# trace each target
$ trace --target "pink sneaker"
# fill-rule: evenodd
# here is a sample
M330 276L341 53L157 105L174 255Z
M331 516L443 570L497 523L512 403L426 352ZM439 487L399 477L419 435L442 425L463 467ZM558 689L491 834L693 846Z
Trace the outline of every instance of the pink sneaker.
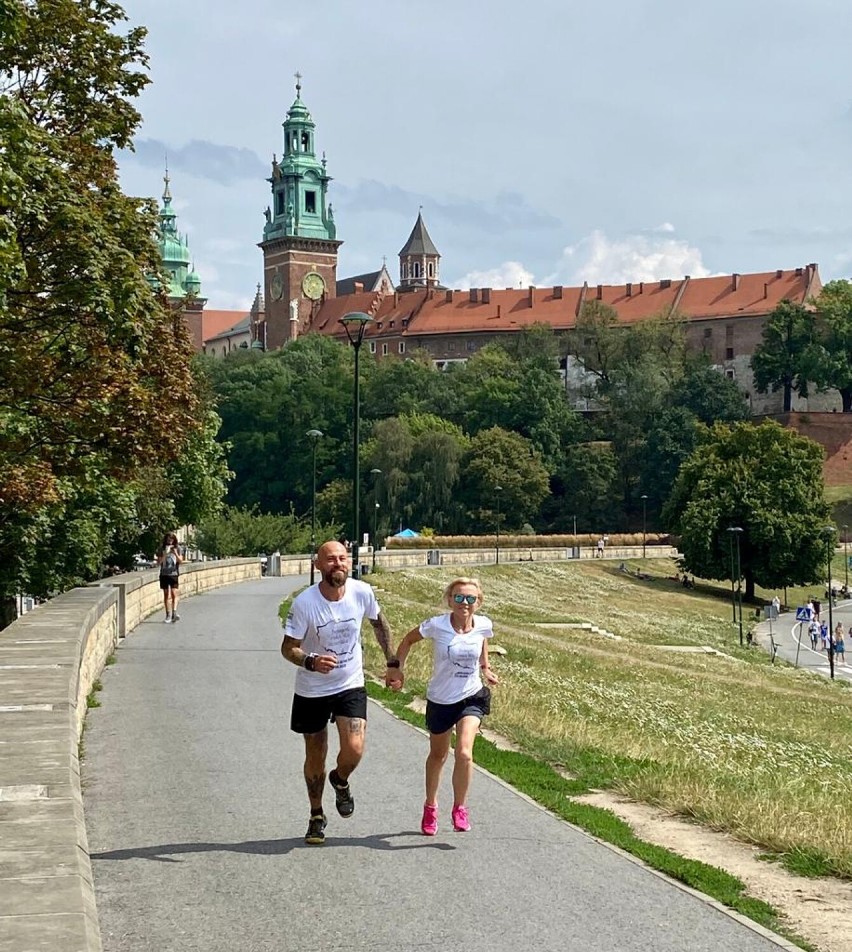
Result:
M435 836L438 830L438 810L436 805L424 804L423 813L421 823L421 830L424 835L429 836Z
M460 832L466 832L470 830L471 826L467 809L465 805L455 805L452 810L452 819L454 830Z

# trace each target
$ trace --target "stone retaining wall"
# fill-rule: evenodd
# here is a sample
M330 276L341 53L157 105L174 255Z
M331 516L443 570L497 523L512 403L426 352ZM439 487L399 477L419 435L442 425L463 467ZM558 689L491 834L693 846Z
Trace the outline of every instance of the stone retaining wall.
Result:
M78 749L89 693L119 641L163 603L156 570L118 576L68 592L39 606L0 632L0 949L12 952L98 952L101 947L80 785ZM261 575L258 559L236 559L216 562L186 563L181 567L181 597Z

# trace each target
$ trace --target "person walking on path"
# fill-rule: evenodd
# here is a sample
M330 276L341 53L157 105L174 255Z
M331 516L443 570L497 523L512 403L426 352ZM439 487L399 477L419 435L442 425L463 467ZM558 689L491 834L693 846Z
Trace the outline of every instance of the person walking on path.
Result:
M329 540L318 549L315 561L321 579L294 598L285 623L281 654L298 668L291 714L291 731L304 735L305 751L304 774L311 811L305 842L311 845L323 845L327 820L322 803L326 777L329 722L336 723L340 747L335 768L327 776L335 793L336 809L341 817L348 818L354 813L355 803L348 780L363 756L366 731L367 697L364 681L360 628L366 615L387 660L392 660L391 633L369 584L349 577L350 558L344 544Z
M159 582L163 595L165 615L165 624L174 623L180 620L180 616L177 612L177 606L179 598L179 567L183 560L181 555L177 537L174 533L165 533L162 544L157 554L157 563L160 569Z
M451 816L454 829L459 832L469 831L471 827L467 804L467 797L473 773L473 746L482 718L490 712L490 689L482 683L483 676L488 685L496 685L499 680L489 666L487 640L494 634L490 619L476 613L484 597L477 579L461 577L450 582L443 595L451 611L428 619L405 635L386 673L386 684L394 690L400 690L404 682L404 663L412 646L423 639L431 640L433 645L432 674L427 687L426 724L430 734L430 748L425 767L425 800L420 827L424 835L434 836L438 829L438 793L442 771L448 756L453 728L456 733L455 757L452 780L454 800Z
M833 644L834 653L838 664L845 664L845 652L844 629L842 623L838 622L835 629Z

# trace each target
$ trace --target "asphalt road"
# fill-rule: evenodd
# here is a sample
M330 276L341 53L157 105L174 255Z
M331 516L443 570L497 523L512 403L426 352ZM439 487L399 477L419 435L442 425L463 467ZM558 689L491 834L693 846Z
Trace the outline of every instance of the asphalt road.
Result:
M799 624L795 619L795 612L782 613L772 625L772 636L777 646L778 657L800 668L808 670L826 677L830 677L830 665L825 651L815 650L811 647L807 623ZM844 631L848 632L852 621L852 601L846 600L837 603L832 610L832 622L835 627L838 622L843 623ZM835 679L852 680L852 638L847 634L845 638L846 650L846 663L841 663L835 658ZM770 627L768 622L760 622L759 631L761 644L768 649ZM829 617L827 604L823 603L822 618L827 621Z
M299 580L266 579L226 588L184 601L178 625L163 625L159 616L139 627L119 650L118 663L104 672L100 708L91 710L85 737L84 794L104 952L228 952L431 950L446 952L519 952L526 949L592 952L769 952L778 947L770 940L536 807L488 775L476 773L470 802L473 830L465 835L448 831L445 808L440 835L430 840L418 834L426 737L371 703L366 755L351 784L358 804L354 818L341 820L327 796L328 838L324 848L303 845L308 809L301 772L303 743L287 729L294 670L281 659L277 604ZM446 808L452 799L447 776L440 800Z

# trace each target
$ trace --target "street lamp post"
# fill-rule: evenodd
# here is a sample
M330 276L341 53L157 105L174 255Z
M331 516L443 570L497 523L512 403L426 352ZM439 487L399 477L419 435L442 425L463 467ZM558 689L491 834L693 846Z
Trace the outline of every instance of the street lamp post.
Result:
M849 582L849 576L848 571L849 567L848 550L848 533L849 527L848 523L843 525L844 533L844 557L845 579L845 586L848 598Z
M316 469L317 447L319 439L324 435L319 429L310 429L306 434L312 443L312 495L311 518L311 553L310 576L310 584L313 585L315 580L315 565L314 565L316 549Z
M737 581L736 586L737 600L739 612L739 640L740 646L743 646L742 596L741 581L741 568L740 537L743 531L742 527L730 527L727 531L733 535L736 539L736 573ZM734 606L734 621L737 622L737 603ZM733 578L732 580L732 594L733 592Z
M826 526L822 531L826 538L827 552L827 577L828 581L827 588L828 595L827 595L829 611L829 636L827 642L827 649L831 680L835 675L834 666L834 635L832 601L833 601L832 580L832 558L834 547L834 536L835 530L833 526Z
M362 312L352 312L345 315L340 321L354 350L353 424L353 529L352 552L352 574L354 578L360 577L359 549L360 539L360 466L359 462L360 400L359 355L367 325L375 322L373 318Z
M495 486L496 500L496 557L495 564L499 564L499 546L500 524L500 494L503 488L499 485Z
M377 530L378 520L378 516L380 505L377 498L378 492L378 478L383 472L377 468L373 468L370 472L374 479L374 505L372 535L372 571L375 572L376 562L376 553L378 537Z
M648 497L647 494L642 494L641 499L642 499L643 513L643 546L642 544L643 552L643 561L646 557L646 506Z

